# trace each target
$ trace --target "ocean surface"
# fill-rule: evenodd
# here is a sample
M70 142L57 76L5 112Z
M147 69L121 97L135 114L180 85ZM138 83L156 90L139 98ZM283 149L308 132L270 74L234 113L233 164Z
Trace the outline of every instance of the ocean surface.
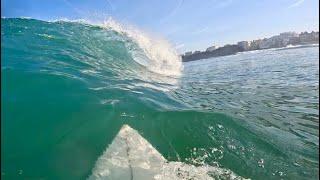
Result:
M89 177L96 162L124 124L128 124L146 139L169 161L178 161L197 166L208 166L217 167L234 173L243 178L260 179L319 179L319 173L319 61L319 53L318 46L281 48L241 53L234 55L183 63L170 45L161 39L155 39L132 28L122 26L111 20L102 25L93 25L83 22L60 21L48 22L30 19L15 19L1 18L1 178L6 179L83 179ZM212 178L221 179L230 179L227 175Z

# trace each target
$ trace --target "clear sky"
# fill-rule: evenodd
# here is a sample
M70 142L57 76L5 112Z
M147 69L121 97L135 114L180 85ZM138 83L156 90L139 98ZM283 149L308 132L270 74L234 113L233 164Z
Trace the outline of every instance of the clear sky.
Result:
M1 17L29 17L43 20L68 19L85 19L93 21L101 21L110 16L123 23L128 23L138 27L143 30L162 36L171 42L177 49L180 52L191 50L203 50L207 47L213 45L222 46L226 44L236 43L241 40L249 40L272 36L284 31L297 31L295 32L319 30L319 0L1 0Z

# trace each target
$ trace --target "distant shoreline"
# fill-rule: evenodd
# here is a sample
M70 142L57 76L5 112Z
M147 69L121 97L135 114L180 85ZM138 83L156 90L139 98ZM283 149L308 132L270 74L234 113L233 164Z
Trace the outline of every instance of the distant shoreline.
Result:
M273 36L269 38L260 39L251 41L241 41L236 44L228 45L221 47L217 48L214 46L209 47L204 51L187 52L181 56L183 62L193 61L203 59L207 59L213 57L232 55L236 54L240 52L245 52L277 48L285 48L290 46L290 45L296 48L300 46L304 47L305 46L315 45L319 45L319 32L313 31L309 33L307 32L303 32L299 34L294 32L288 32L280 33L280 35Z

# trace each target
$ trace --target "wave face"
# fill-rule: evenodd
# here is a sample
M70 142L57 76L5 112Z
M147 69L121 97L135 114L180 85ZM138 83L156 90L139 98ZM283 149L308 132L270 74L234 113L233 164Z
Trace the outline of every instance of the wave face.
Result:
M128 124L135 129L168 160L198 167L202 172L207 169L218 169L222 172L214 175L215 179L228 179L234 174L244 178L259 179L315 179L319 178L318 169L319 146L318 117L319 65L317 61L319 54L316 47L298 49L272 50L250 53L182 64L180 58L167 41L143 33L135 28L119 24L111 19L100 25L94 25L83 22L60 21L48 22L31 19L1 19L1 81L1 126L1 167L2 177L6 179L31 178L40 179L84 179L90 176L96 161L117 134L123 124ZM174 163L169 168L182 166Z

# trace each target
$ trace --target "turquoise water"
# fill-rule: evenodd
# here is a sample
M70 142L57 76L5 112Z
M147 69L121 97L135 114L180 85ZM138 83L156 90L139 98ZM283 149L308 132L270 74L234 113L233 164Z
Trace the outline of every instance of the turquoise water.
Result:
M130 33L77 22L47 22L29 19L1 19L1 105L1 177L5 179L85 179L90 175L96 161L117 133L123 124L128 124L135 129L169 160L186 162L197 166L204 165L216 166L230 170L242 177L256 179L319 179L319 155L319 93L319 52L317 46L265 50L185 63L182 68L177 60L172 61L173 53L157 47L145 46ZM162 57L171 57L164 61ZM164 70L166 74L158 74Z

